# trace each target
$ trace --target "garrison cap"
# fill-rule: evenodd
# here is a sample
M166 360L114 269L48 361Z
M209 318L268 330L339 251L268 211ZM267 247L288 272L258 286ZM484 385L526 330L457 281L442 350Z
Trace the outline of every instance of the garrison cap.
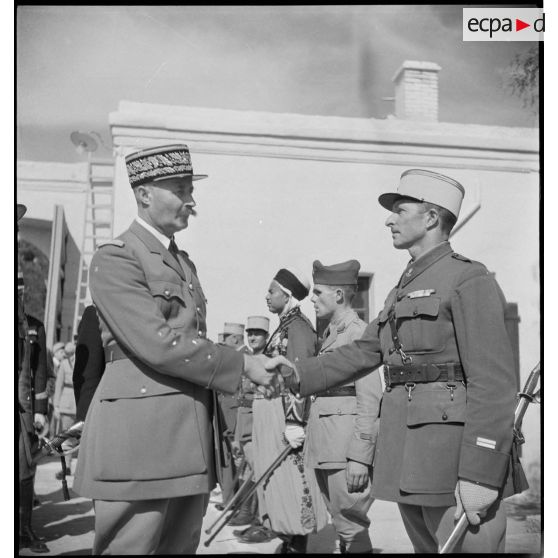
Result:
M198 180L209 176L204 174L194 174L188 146L184 144L169 145L146 149L130 154L125 157L126 166L130 183L133 188L142 184L177 177L190 177L194 180Z
M262 330L269 333L269 327L270 321L268 317L262 316L248 316L246 326L246 331L255 330Z
M281 268L276 274L273 279L279 284L282 289L300 301L304 299L310 292L310 284L307 278L299 271L292 267L290 268Z
M17 222L24 216L27 210L27 207L23 204L17 204Z
M313 278L314 284L329 285L352 285L356 286L358 283L358 273L361 267L359 262L355 259L328 266L323 265L318 259L313 262Z
M224 325L223 335L227 335L231 334L240 335L244 335L244 326L243 324L226 322Z
M403 198L410 198L420 202L427 202L435 204L448 210L457 218L458 217L462 201L465 194L465 189L459 182L447 176L432 171L419 169L411 169L402 173L399 186L397 192L385 193L379 196L378 201L385 208L391 211L395 202Z

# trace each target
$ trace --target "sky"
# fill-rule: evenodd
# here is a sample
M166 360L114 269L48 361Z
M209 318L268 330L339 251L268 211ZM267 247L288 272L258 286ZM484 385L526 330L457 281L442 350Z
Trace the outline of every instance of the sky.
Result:
M536 119L503 85L503 75L515 55L526 51L534 43L520 42L462 42L462 6L421 6L383 5L375 6L57 6L18 6L16 14L16 88L17 159L68 162L83 160L68 139L72 130L95 131L110 145L109 113L117 110L119 100L201 107L383 119L394 110L393 101L382 99L394 96L393 76L404 60L430 61L440 64L440 121L511 126L536 126ZM101 147L96 155L110 157L110 151Z

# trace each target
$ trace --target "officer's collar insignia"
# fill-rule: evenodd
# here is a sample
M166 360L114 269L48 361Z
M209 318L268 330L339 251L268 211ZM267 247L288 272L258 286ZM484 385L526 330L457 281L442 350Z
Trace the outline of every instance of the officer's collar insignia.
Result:
M423 290L419 290L411 292L407 294L407 297L412 299L413 298L427 297L430 296L436 292L435 289L425 289Z

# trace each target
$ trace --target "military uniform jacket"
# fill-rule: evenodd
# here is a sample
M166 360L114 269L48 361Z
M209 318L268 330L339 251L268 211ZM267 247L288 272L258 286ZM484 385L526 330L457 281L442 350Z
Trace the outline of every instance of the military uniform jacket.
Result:
M213 388L233 394L237 388L243 368L243 355L230 348L218 346L206 338L206 301L193 264L184 251L179 254L180 262L143 226L134 221L129 229L113 241L99 248L91 261L90 282L91 295L98 311L103 342L107 356L106 367L87 413L74 486L79 494L93 499L134 500L175 497L209 492L214 484L214 462L211 425ZM118 346L129 358L114 360L109 356Z
M382 388L379 374L376 370L344 386L354 386L357 396L316 397L311 406L307 429L306 456L308 465L315 468L326 469L336 469L345 468L348 459L371 466L379 425L379 407L382 395ZM353 309L349 309L334 323L330 323L325 332L320 354L324 354L361 337L367 325Z
M299 363L302 394L322 391L353 377L361 371L384 364L402 366L401 354L396 352L389 324L389 311L394 306L398 334L404 351L418 365L425 363L461 363L466 379L466 386L459 381L452 391L446 382L417 383L410 395L405 385L399 385L384 393L381 407L380 428L374 464L373 495L381 499L419 505L442 506L455 504L453 493L457 480L461 478L499 488L503 487L509 463L515 402L515 384L513 356L504 323L504 297L496 282L483 265L455 254L448 242L444 242L409 264L397 286L389 293L383 311L366 329L361 339L314 359Z

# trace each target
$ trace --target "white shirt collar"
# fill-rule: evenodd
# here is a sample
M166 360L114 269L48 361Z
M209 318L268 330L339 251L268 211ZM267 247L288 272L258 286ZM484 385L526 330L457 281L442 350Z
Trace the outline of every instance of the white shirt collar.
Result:
M153 227L140 217L136 215L135 221L143 227L149 232L168 250L170 243L171 239L167 237Z

